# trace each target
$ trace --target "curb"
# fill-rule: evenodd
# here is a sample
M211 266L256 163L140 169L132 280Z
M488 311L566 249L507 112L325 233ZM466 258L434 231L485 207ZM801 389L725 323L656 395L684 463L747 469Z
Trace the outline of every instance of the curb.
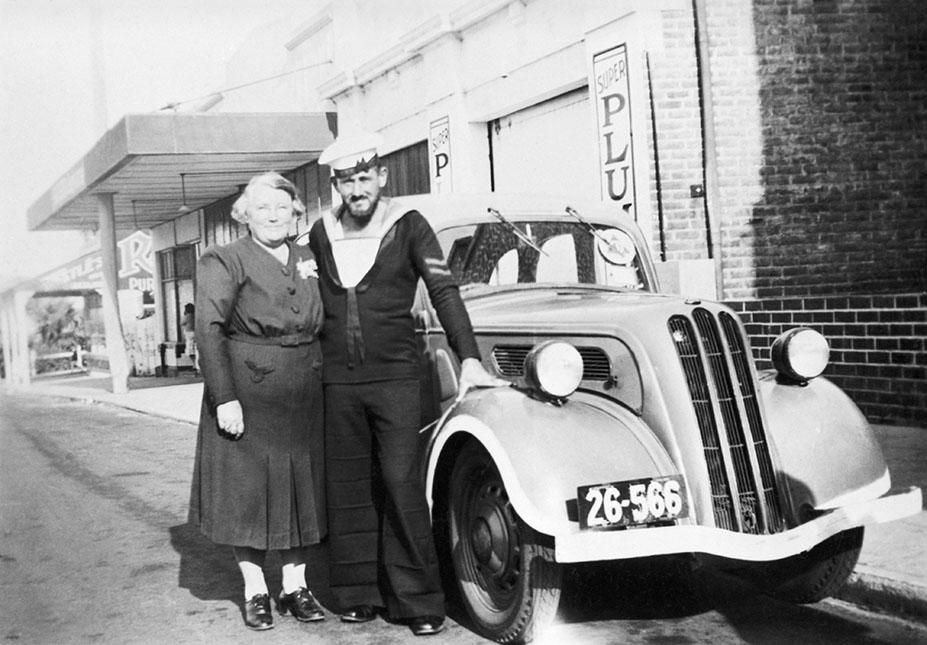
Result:
M184 415L156 410L142 406L129 403L115 402L110 400L91 397L87 401L94 403L101 404L113 407L117 407L154 417L197 426L199 421L194 421Z
M198 420L194 420L183 414L166 411L130 401L114 400L111 395L105 394L101 395L93 391L66 391L51 389L32 389L19 387L12 390L22 393L37 393L47 396L55 397L88 404L99 404L114 408L120 408L158 418L194 425L198 425Z
M835 598L900 617L927 623L927 585L911 580L905 580L896 575L890 575L885 571L863 565L858 565L845 584L834 596Z
M71 399L94 404L100 404L116 408L120 408L157 418L194 425L198 425L198 421L194 421L184 415L161 410L130 402L115 401L108 397L87 396L53 393L52 396L66 397Z

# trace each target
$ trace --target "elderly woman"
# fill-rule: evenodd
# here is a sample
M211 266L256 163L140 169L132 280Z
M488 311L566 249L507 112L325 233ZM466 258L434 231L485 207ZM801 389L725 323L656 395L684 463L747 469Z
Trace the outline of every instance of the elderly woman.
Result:
M282 584L277 609L302 621L323 620L324 614L305 581L306 546L320 542L325 533L321 369L321 355L316 337L323 316L313 255L308 248L295 245L287 238L296 215L305 212L292 183L275 172L254 176L232 208L232 217L248 226L250 234L227 245L207 248L197 266L196 315L196 341L205 387L198 434L190 510L191 520L213 542L231 545L244 580L246 626L254 630L273 628L270 598L263 571L266 550L281 550Z

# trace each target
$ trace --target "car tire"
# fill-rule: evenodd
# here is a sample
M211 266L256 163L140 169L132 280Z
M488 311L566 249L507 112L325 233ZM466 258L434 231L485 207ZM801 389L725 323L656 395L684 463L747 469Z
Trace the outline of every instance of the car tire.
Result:
M478 445L472 443L465 446L457 456L452 470L448 492L448 533L454 572L460 597L476 631L483 636L501 643L523 643L532 640L555 616L560 599L562 570L554 560L551 539L538 533L521 520L510 503L502 478L489 455Z
M775 598L797 604L805 604L817 602L834 594L843 586L856 564L862 547L864 531L862 526L835 534L809 551L780 560L763 564L760 571L762 588Z

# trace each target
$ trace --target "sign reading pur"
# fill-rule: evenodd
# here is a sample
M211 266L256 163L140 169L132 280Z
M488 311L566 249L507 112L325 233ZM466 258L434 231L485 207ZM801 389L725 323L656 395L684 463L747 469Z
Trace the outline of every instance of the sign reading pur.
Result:
M593 56L594 85L592 90L595 106L602 199L618 203L623 210L636 219L631 115L629 98L630 92L627 46L623 44Z

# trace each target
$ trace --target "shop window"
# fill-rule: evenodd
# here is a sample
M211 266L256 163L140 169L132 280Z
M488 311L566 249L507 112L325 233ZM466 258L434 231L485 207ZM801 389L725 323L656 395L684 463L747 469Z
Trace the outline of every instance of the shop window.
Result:
M182 342L183 338L180 326L181 322L181 313L185 304L194 302L195 284L195 268L197 257L197 245L185 245L176 247L159 252L158 257L161 278L162 300L164 304L164 316L165 340L169 341Z

